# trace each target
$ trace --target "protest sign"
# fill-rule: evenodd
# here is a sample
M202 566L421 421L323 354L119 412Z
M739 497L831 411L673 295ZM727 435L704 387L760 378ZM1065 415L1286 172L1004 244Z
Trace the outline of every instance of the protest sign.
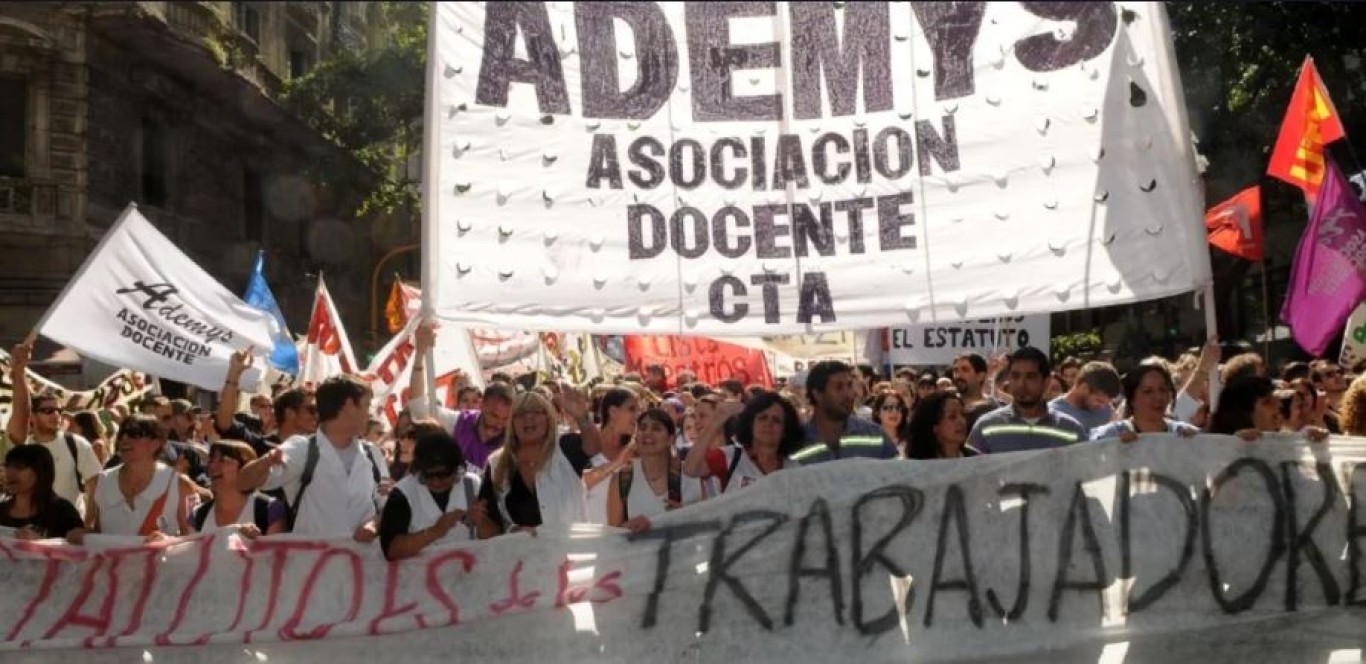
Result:
M535 3L435 4L431 22L424 177L424 285L435 313L447 320L494 328L726 336L770 336L1099 307L1187 292L1211 280L1193 150L1164 10L1158 3Z
M939 324L919 325L888 329L888 362L895 365L949 365L961 353L975 353L989 358L997 354L1011 352L1023 346L1033 346L1048 354L1050 345L1051 316L1044 314Z
M272 315L249 305L227 290L155 228L133 205L127 207L39 323L37 332L111 366L127 368L211 390L221 388L231 353L253 346L262 355L274 347ZM253 366L241 378L243 390L253 391L262 372Z
M729 379L738 380L746 386L757 384L772 389L773 379L763 352L709 338L660 335L626 335L624 341L626 370L639 373L643 376L647 367L656 364L664 367L667 384L671 387L677 387L676 378L683 371L691 371L701 383L715 386L721 381Z
M242 661L244 647L262 661L325 662L387 652L423 660L455 652L490 661L828 661L855 653L864 661L991 660L1070 654L1061 661L1096 661L1103 646L1122 642L1130 661L1204 661L1171 656L1198 642L1219 660L1250 633L1294 634L1293 646L1317 659L1253 657L1260 661L1329 661L1326 650L1357 648L1364 627L1361 541L1366 535L1356 503L1366 493L1366 440L1337 438L1321 446L1275 439L1249 444L1227 437L1153 437L1126 445L1113 441L1049 451L930 463L847 461L774 474L751 488L659 517L650 533L632 538L609 531L542 532L430 549L414 559L387 565L371 545L283 536L245 542L225 533L151 547L113 537L84 548L0 539L7 602L0 603L0 649L84 648L81 661L128 661L131 651L112 647L154 648L150 661ZM1308 619L1314 629L1284 631Z
M152 379L144 374L125 369L112 374L91 390L75 391L50 381L31 370L27 371L31 395L44 394L55 395L59 403L69 412L90 409L94 410L110 408L119 405L130 406L152 388ZM0 349L0 421L7 421L12 410L13 388L10 378L10 355Z

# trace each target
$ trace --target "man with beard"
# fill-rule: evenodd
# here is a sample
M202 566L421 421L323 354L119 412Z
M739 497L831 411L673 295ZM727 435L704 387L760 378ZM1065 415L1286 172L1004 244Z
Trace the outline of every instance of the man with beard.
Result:
M848 458L894 459L898 453L894 442L887 438L878 424L854 416L856 397L854 368L840 361L824 361L813 365L806 379L806 385L812 408L812 416L805 426L806 445L791 457L803 466Z
M955 358L952 367L954 384L964 405L964 414L970 431L978 418L1001 407L1003 404L984 395L983 388L989 372L988 363L983 356L973 353L965 353Z
M1012 353L1008 359L1008 373L1012 389L1013 403L981 416L972 428L968 440L969 447L982 454L1022 451L1053 448L1089 440L1089 433L1075 418L1049 409L1044 396L1051 369L1048 356L1038 349L1025 346Z

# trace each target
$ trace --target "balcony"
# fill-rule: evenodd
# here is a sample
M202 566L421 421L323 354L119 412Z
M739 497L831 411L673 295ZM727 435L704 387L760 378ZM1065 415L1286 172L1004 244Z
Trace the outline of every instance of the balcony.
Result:
M57 201L58 185L54 182L43 182L35 180L0 177L0 215L17 215L30 217L35 220L42 219L52 219L57 211Z

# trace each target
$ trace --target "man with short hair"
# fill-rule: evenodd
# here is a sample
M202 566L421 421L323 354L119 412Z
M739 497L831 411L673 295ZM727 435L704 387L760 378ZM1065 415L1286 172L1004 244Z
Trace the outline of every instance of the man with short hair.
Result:
M1049 409L1069 416L1078 421L1088 431L1108 424L1114 417L1113 401L1122 394L1121 380L1118 373L1112 365L1105 362L1093 361L1085 364L1076 375L1076 380L1067 392L1048 403Z
M897 457L898 451L893 441L888 439L878 424L854 416L856 397L855 381L861 380L854 368L843 362L831 360L815 363L805 381L809 400L812 405L812 416L805 426L806 445L791 457L803 466L850 458L892 459Z
M194 405L186 399L174 399L169 402L169 413L162 421L167 430L167 440L171 442L186 442L191 440L195 423L193 416Z
M14 346L10 361L10 378L13 391L10 417L5 430L12 444L41 445L51 454L54 464L54 492L74 505L83 516L85 511L84 488L86 483L101 472L102 467L89 441L83 437L62 427L63 413L56 396L46 393L30 396L27 380L27 370L31 349L26 343Z
M510 419L515 393L511 385L501 382L492 382L485 388L479 410L452 410L436 404L432 414L427 401L423 362L428 350L434 346L436 338L435 327L425 322L415 332L415 357L410 379L408 409L414 421L430 418L436 419L446 430L451 432L464 454L466 462L473 472L482 472L491 454L502 446L505 431Z
M326 538L349 536L360 542L373 541L377 534L377 501L380 488L389 477L381 451L361 439L369 420L372 391L367 384L349 374L326 378L316 389L317 408L320 421L317 433L311 436L295 435L264 456L248 464L239 471L238 489L242 491L283 489L287 499L294 533Z
M963 402L966 421L970 430L977 420L983 415L1001 407L1001 403L984 395L983 388L988 377L988 363L984 357L975 353L964 353L955 358L952 366L953 374L953 384Z
M475 386L468 385L459 389L457 395L457 410L479 410L482 404L482 392Z
M246 442L261 458L284 440L296 436L313 434L319 425L314 393L298 386L281 391L271 403L270 399L263 402L271 405L269 410L259 409L257 419L238 415L235 411L240 392L239 378L255 361L249 350L240 350L231 356L223 388L220 392L218 406L214 416L214 427L221 438ZM262 421L269 418L270 427L263 426L264 434L250 424L253 420ZM264 397L257 395L251 399L254 408L261 404Z
M1044 397L1050 370L1048 356L1038 349L1026 346L1020 348L1009 356L1007 367L1013 398L1012 404L995 410L980 417L971 429L967 445L981 454L1012 452L1053 448L1089 440L1089 433L1075 418L1049 409Z

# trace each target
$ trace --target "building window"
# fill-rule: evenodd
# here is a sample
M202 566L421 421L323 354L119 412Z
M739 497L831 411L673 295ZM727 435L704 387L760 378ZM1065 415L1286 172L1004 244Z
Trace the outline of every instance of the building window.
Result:
M260 43L260 13L258 9L245 2L234 2L234 17L237 28L254 42Z
M304 51L291 49L288 54L288 62L289 74L291 79L297 79L303 77L308 71L310 67L308 54Z
M165 127L153 120L144 117L141 129L141 150L140 154L142 202L148 205L162 207L167 203L167 147Z
M260 242L264 242L264 204L261 177L259 173L251 169L245 169L243 180L243 214L244 234L245 240Z
M0 77L0 176L21 178L26 176L26 151L28 131L28 82L25 78Z

